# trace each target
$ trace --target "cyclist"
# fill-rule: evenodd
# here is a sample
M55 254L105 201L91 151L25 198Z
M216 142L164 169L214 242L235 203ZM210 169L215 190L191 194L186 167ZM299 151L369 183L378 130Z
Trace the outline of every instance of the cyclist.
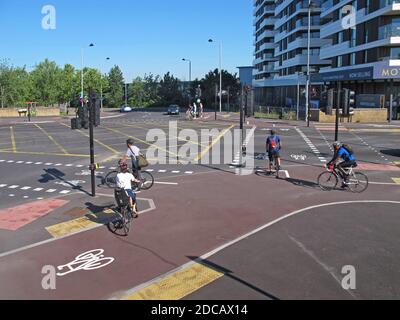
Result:
M272 163L274 158L276 159L278 167L277 170L281 170L281 164L280 151L282 148L281 140L279 136L276 134L275 130L271 130L270 135L267 139L266 144L266 152L268 153L269 163L269 171L272 172Z
M131 159L132 163L132 167L134 176L140 179L140 172L139 161L139 157L141 153L140 149L136 146L134 144L134 140L129 138L126 142L128 149L122 161L125 162L129 159Z
M345 169L357 167L357 164L356 159L352 150L347 150L350 148L339 142L334 142L333 147L335 152L333 158L327 165L327 166L334 165L338 168L339 172L344 180L343 187L349 182L349 177ZM342 163L338 161L343 160Z
M126 194L129 198L129 204L132 211L133 215L134 218L138 218L138 212L136 202L136 193L133 191L132 186L132 182L137 183L141 183L129 172L128 167L129 169L128 164L124 161L120 161L119 165L120 171L120 172L117 176L116 181L117 187L124 190Z

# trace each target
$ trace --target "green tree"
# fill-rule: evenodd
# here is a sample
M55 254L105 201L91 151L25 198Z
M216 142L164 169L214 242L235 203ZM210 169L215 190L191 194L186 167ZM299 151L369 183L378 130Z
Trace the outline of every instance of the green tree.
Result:
M59 97L58 99L60 103L66 103L70 104L76 97L79 91L80 77L80 73L78 73L72 65L66 64L61 72L61 78L59 84Z
M129 104L133 107L147 107L149 104L149 100L148 102L147 97L145 89L145 83L144 83L142 78L138 77L137 78L133 80L132 84L129 87L128 96L128 100Z
M160 102L159 90L160 86L160 78L157 74L157 77L150 73L151 74L145 74L144 78L143 79L144 84L145 98L144 100L145 106L151 106L159 104Z
M59 102L59 91L61 86L62 72L55 62L45 59L43 62L39 63L31 73L31 76L33 88L33 94L36 101L45 106L48 106L55 103Z
M168 72L168 73L164 75L163 79L160 82L160 87L159 92L160 98L162 103L167 104L179 104L183 103L184 98L183 97L182 92L180 89L180 81Z
M110 107L117 107L121 106L123 102L124 89L124 78L122 72L118 66L114 66L110 71L107 78L108 82L108 87L107 91L105 95L105 103Z
M5 60L0 63L0 105L3 109L5 107L10 107L16 105L22 105L26 101L32 98L32 87L29 74L25 69L25 67L14 67L9 65Z

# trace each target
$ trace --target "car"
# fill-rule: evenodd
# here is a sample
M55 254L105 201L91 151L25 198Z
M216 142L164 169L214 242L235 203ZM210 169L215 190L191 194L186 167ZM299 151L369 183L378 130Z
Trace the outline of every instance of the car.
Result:
M122 107L121 105L120 111L121 113L128 112L132 112L132 108L128 105L123 105Z
M179 115L180 113L180 107L177 105L170 105L168 108L167 114L170 115Z

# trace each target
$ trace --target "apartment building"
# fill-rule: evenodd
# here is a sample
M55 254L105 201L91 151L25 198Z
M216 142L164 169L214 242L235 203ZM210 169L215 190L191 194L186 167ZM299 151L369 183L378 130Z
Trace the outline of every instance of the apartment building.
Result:
M299 91L303 92L306 79L307 65L308 17L309 9L311 14L310 65L313 99L318 100L322 91L339 83L344 87L355 90L357 94L381 94L387 96L391 93L397 93L400 75L400 0L313 0L310 9L308 0L282 0L272 1L254 0L255 53L253 86L256 92L256 103L264 105L293 106ZM306 100L300 95L302 105Z

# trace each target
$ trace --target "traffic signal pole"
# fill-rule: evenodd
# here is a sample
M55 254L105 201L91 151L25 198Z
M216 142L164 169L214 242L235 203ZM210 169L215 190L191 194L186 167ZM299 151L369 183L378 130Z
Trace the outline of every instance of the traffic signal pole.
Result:
M92 197L96 197L95 172L95 164L94 143L94 126L95 116L96 100L97 98L95 94L91 92L90 94L89 119L89 128L90 150L90 159L91 181Z
M336 113L335 131L335 141L338 141L339 139L339 119L340 113L341 95L341 83L342 82L338 81L337 88L338 92L337 93Z

